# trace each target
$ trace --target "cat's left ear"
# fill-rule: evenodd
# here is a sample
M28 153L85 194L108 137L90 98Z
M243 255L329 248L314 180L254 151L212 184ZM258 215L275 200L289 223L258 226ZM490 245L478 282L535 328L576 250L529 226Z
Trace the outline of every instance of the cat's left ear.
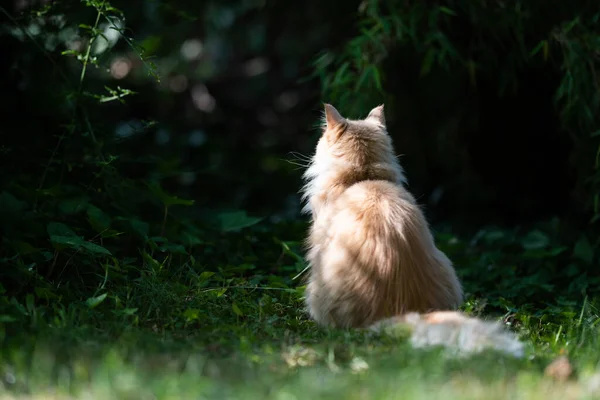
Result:
M384 106L383 104L376 107L371 110L367 117L367 119L373 119L375 120L382 125L385 126L386 124L384 112Z
M330 104L325 103L324 106L325 114L325 118L327 129L334 129L339 126L343 124L345 120L337 110L335 107Z

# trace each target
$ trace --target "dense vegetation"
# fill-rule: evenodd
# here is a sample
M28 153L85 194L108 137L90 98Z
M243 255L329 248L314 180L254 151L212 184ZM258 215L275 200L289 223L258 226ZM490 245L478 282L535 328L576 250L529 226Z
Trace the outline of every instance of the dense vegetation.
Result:
M217 2L84 0L78 1L16 1L1 7L0 42L6 56L0 57L2 130L0 184L0 322L2 391L16 396L91 395L95 398L183 398L202 395L221 398L287 398L306 397L389 398L399 391L419 399L440 392L455 398L555 398L600 396L598 225L600 221L600 6L594 1L366 1L293 3L239 0ZM469 297L462 309L472 314L502 319L528 343L528 359L514 360L487 353L468 360L447 357L438 349L416 351L403 339L316 328L302 310L306 221L299 211L300 174L317 140L321 106L326 100L349 116L361 117L376 104L385 103L389 128L408 175L411 189L424 207L440 248L453 260ZM544 377L543 370L558 355L567 355L575 371L567 382Z

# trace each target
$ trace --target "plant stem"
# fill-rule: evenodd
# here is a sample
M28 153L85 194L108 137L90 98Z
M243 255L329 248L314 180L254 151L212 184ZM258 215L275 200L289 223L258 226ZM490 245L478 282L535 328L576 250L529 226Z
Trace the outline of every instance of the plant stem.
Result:
M86 49L86 53L84 58L83 65L75 98L75 103L73 108L73 112L70 125L68 129L70 135L75 131L75 120L80 96L82 92L83 83L86 73L91 49L96 37L96 30L102 13L98 8L96 19L92 31L92 35ZM55 158L59 148L66 135L64 130L59 139L42 174L36 195L34 205L34 211L37 207L39 192L43 186L49 169Z
M92 35L88 44L84 58L83 63L82 71L81 71L79 83L76 100L77 101L80 95L88 64L92 46L97 36L95 32L99 23L100 18L102 14L100 10L98 10L95 22L92 31Z

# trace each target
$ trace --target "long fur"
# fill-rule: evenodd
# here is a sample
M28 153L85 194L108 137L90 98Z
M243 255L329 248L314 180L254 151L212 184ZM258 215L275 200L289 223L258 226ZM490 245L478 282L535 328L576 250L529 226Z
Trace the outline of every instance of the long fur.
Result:
M376 322L368 329L374 332L394 335L400 327L400 332L404 332L407 327L410 332L410 342L415 347L443 346L452 350L461 355L480 352L486 349L492 349L503 352L518 358L523 357L525 353L525 349L523 343L519 341L513 333L507 330L497 321L487 321L477 318L469 317L462 313L454 311L440 311L423 314L413 312L400 316Z
M325 105L322 135L304 176L305 185L302 189L305 212L311 214L312 220L307 242L307 259L310 265L306 295L306 304L310 315L319 325L346 328L365 328L388 318L457 308L463 301L462 288L451 262L446 255L437 248L425 218L414 198L405 188L406 179L402 168L395 155L391 139L387 132L382 106L376 107L364 120L350 120L341 116L333 106ZM406 324L408 320L396 321Z

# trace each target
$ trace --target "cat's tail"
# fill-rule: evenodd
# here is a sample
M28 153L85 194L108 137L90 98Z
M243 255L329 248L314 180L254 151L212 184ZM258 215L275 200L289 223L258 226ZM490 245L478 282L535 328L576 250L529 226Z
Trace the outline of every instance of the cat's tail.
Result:
M384 332L390 334L409 331L411 344L415 347L423 347L441 345L463 354L468 353L477 353L485 349L494 349L519 358L524 356L524 345L515 334L503 327L499 322L483 320L479 318L469 317L463 313L455 311L439 311L424 314L410 313L376 322L369 329L376 332Z

